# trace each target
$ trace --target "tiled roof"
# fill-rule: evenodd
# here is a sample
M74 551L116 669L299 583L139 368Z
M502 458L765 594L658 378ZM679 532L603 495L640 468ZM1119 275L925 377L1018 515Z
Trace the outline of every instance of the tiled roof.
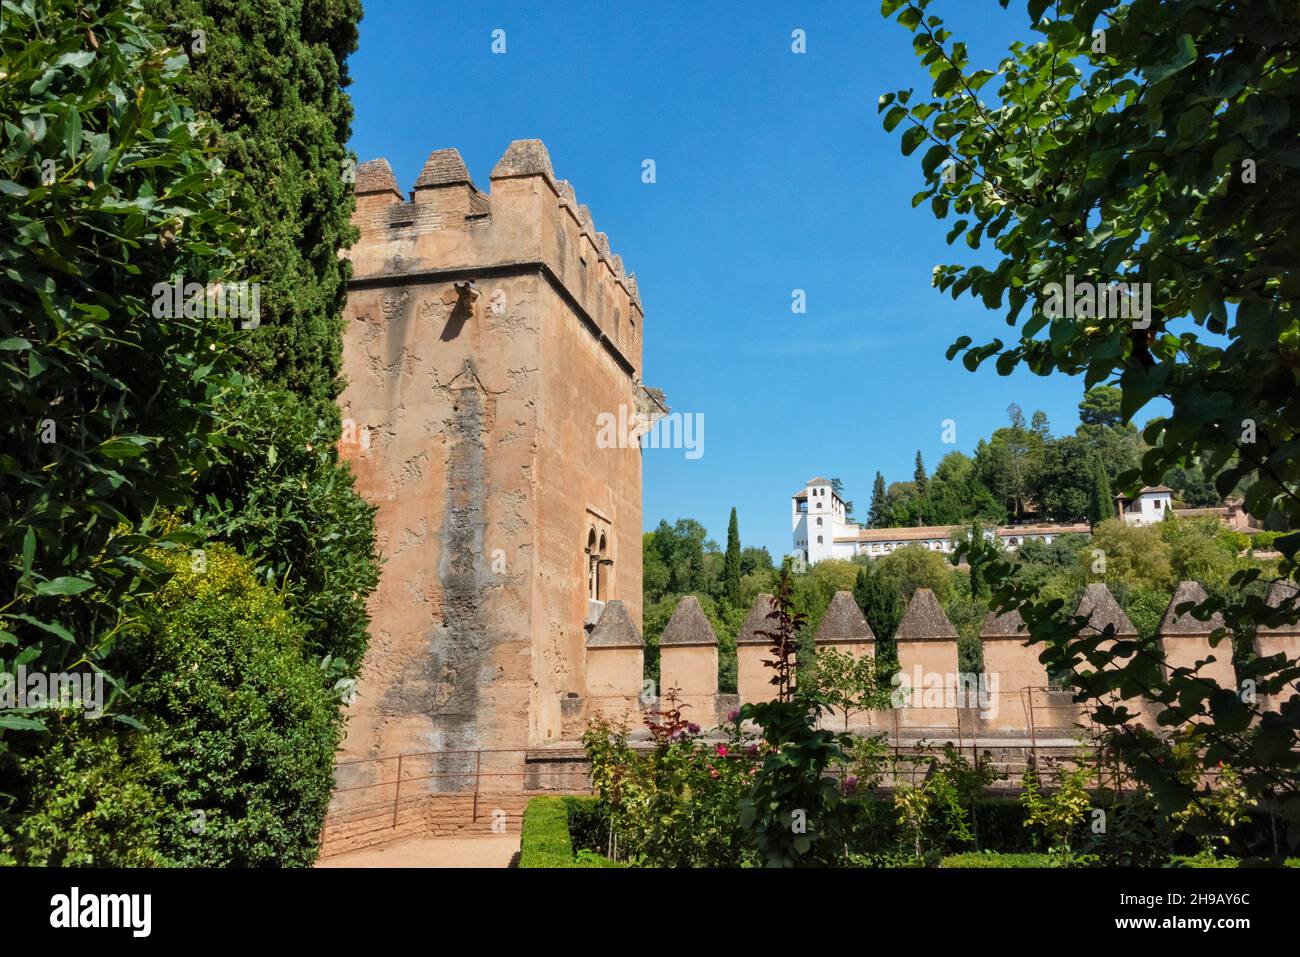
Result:
M586 644L588 648L643 648L643 640L635 624L631 619L622 600L613 599L607 602L599 619L589 635Z
M1199 636L1208 635L1216 629L1225 627L1225 622L1220 613L1216 612L1207 620L1201 621L1189 613L1179 616L1176 612L1178 605L1190 603L1200 604L1209 597L1200 583L1192 581L1184 581L1179 584L1168 605L1157 632L1163 636L1194 635Z
M773 596L763 592L757 596L740 630L737 640L737 644L757 644L768 645L772 643L770 638L755 633L759 631L771 631L776 624L776 620L767 617L774 607Z
M1114 636L1118 638L1136 638L1136 630L1105 584L1101 583L1089 583L1086 588L1075 614L1088 619L1088 624L1084 630L1092 629L1101 633L1109 626L1114 626Z
M896 631L895 641L941 640L957 640L958 633L943 611L932 590L927 588L917 588Z
M867 621L849 591L840 591L835 594L820 623L814 637L815 644L838 643L857 643L874 641L875 637Z
M660 637L659 643L660 647L667 645L717 645L717 639L697 598L691 594L682 598Z
M1018 610L1014 610L1000 615L990 611L983 623L979 637L985 639L1018 638L1023 641L1029 639L1029 633Z

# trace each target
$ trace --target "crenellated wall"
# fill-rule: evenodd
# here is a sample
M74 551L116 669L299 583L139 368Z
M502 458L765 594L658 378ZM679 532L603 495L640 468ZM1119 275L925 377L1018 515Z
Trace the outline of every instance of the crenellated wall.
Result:
M893 680L893 708L849 715L848 727L916 738L989 741L1034 738L1066 742L1088 723L1087 709L1065 685L1055 684L1040 660L1042 645L1034 642L1019 614L987 615L980 632L985 669L977 675L958 672L957 632L929 588L915 591L895 635L900 670ZM1165 676L1175 669L1187 669L1218 688L1237 687L1230 640L1224 635L1221 617L1202 622L1176 608L1205 600L1205 591L1195 582L1182 582L1171 599L1151 647ZM717 690L716 639L694 597L683 598L660 639L661 686L689 689L694 715L724 712ZM736 638L739 703L772 700L771 640L758 633L774 627L772 595L758 595ZM848 591L835 594L813 637L818 655L832 648L853 657L875 656L875 636ZM1082 633L1102 636L1102 644L1136 640L1137 632L1104 583L1089 584L1073 614L1087 620ZM1112 703L1122 702L1138 722L1156 731L1160 705L1141 696L1111 694ZM1285 652L1294 657L1299 627L1260 630L1260 653ZM843 713L825 720L826 727L845 728Z

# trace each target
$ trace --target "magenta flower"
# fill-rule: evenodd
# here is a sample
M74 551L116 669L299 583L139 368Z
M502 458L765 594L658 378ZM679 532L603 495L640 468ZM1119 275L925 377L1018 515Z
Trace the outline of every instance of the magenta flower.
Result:
M687 729L691 734L699 734L701 729L699 725L692 722L688 722Z
M856 776L850 775L843 781L843 789L846 794L853 791L858 787L859 780Z
M723 757L728 756L728 748L724 745L717 745L716 750L718 756Z
M736 722L739 718L740 713L738 709L731 709L727 714L727 720L732 723Z

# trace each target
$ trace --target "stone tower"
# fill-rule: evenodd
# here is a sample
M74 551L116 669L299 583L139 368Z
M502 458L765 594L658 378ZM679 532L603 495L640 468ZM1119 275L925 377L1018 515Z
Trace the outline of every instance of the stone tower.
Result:
M356 471L360 492L376 506L383 576L371 604L371 644L352 706L342 759L374 758L413 752L537 748L563 739L562 716L584 692L586 637L608 599L621 599L623 613L641 628L641 451L633 428L618 443L598 442L597 417L605 412L627 423L662 411L661 395L640 385L644 320L636 283L566 181L557 179L540 140L514 141L491 173L490 193L478 190L456 149L434 150L405 201L385 159L362 164L356 177L358 243L347 253L353 264L346 311L342 453Z

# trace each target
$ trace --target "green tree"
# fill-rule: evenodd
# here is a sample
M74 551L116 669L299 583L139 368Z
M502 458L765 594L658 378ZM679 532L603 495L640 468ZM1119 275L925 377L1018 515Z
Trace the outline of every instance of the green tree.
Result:
M217 396L240 387L231 370L232 323L202 307L204 285L241 276L239 223L232 197L235 184L213 149L216 131L194 113L181 91L186 65L135 3L84 4L52 0L39 5L7 5L0 37L0 114L5 132L0 159L0 252L5 278L0 290L0 585L0 667L58 671L102 668L117 641L139 624L140 602L167 574L150 555L157 544L179 547L193 542L193 536L165 533L153 518L162 509L188 506L196 478L222 453ZM0 750L37 748L43 721L36 713L0 713ZM20 809L24 800L9 763L0 759L0 791ZM166 296L175 274L193 283L184 303ZM110 673L114 698L122 688Z
M880 97L886 130L907 122L901 141L907 155L928 143L920 166L928 184L916 197L942 219L956 213L947 241L963 235L969 248L994 247L977 265L945 264L933 270L939 290L976 297L1017 331L1010 342L960 337L948 350L972 371L991 358L1004 376L1023 363L1034 373L1082 375L1085 387L1117 381L1122 423L1158 396L1169 402L1170 413L1148 422L1143 437L1151 448L1114 483L1126 491L1157 482L1171 468L1196 459L1222 495L1245 482L1244 508L1262 521L1277 512L1291 528L1300 527L1300 457L1292 453L1300 420L1297 342L1300 332L1300 286L1292 280L1291 238L1300 233L1300 197L1294 189L1296 84L1300 7L1230 0L1213 4L1151 0L1027 0L1028 26L1041 42L1017 42L995 70L971 68L966 45L953 39L925 0L883 0L882 11L915 35L914 47L933 82L927 98L902 90ZM963 555L995 580L999 607L1017 607L1035 634L1050 636L1044 663L1070 666L1085 656L1093 668L1075 672L1074 684L1101 724L1116 727L1112 743L1153 790L1165 816L1181 813L1197 795L1152 754L1150 741L1121 728L1125 716L1100 701L1147 663L1134 654L1126 663L1076 628L1014 575L1015 566L979 542ZM1266 795L1300 819L1300 754L1295 750L1296 714L1265 711L1228 693L1207 704L1180 675L1158 692L1171 721L1184 724L1198 713L1196 761L1233 766L1250 796ZM1300 611L1291 597L1274 610L1244 590L1243 600L1220 608L1235 629L1297 621ZM1277 688L1300 675L1296 665L1264 662L1251 678ZM1101 308L1098 292L1118 283L1137 295ZM1277 541L1288 559L1300 550L1300 534ZM1063 309L1062 289L1077 281L1083 295ZM1235 579L1243 589L1259 578L1257 569ZM978 92L997 77L996 98Z
M877 654L881 659L896 658L894 635L906 609L906 605L894 581L885 578L873 562L859 569L853 589L853 596L877 639Z
M732 507L730 516L723 574L723 592L725 600L733 607L739 607L741 603L741 547L736 508Z
M241 198L251 217L249 228L258 237L247 263L248 277L261 280L260 324L239 343L245 366L254 377L309 400L330 431L337 432L339 416L334 400L340 389L343 314L350 264L337 253L353 243L351 173L355 163L347 150L352 115L346 59L357 48L361 0L314 3L302 0L145 0L148 10L167 24L175 46L187 55L191 68L184 85L196 108L222 128L222 154L227 166L241 174ZM195 31L202 31L202 44L196 42Z
M1122 391L1114 386L1098 386L1088 390L1079 406L1080 421L1082 426L1103 429L1122 427L1125 423L1122 411Z
M1113 515L1114 511L1114 504L1109 479L1099 456L1094 456L1092 481L1088 509L1088 523L1095 528L1100 523Z
M1082 550L1078 559L1089 571L1097 561L1096 551L1100 551L1105 560L1104 571L1098 573L1108 582L1124 582L1133 587L1155 590L1169 589L1174 585L1170 546L1163 540L1158 527L1127 524L1116 518L1110 518L1098 524L1094 529L1090 548Z
M138 701L165 769L154 785L161 804L159 849L170 864L188 866L305 866L315 861L324 814L333 790L334 754L343 734L337 695L321 687L318 668L304 653L303 642L308 633L274 588L261 581L252 562L220 543L208 543L202 564L196 567L188 554L167 559L174 576L152 601L150 631L122 649L141 679Z
M892 522L891 507L883 475L878 470L875 475L867 525L871 528L881 528L890 527Z
M1087 518L1092 492L1092 470L1090 466L1094 456L1085 442L1076 436L1068 435L1049 442L1043 449L1039 466L1030 479L1028 487L1043 517L1059 522L1084 522Z
M916 453L914 471L914 481L917 494L922 497L925 493L927 484L927 476L921 452L919 449Z
M741 553L740 568L742 576L749 575L759 572L772 571L774 567L772 558L765 546L750 546L744 548Z

